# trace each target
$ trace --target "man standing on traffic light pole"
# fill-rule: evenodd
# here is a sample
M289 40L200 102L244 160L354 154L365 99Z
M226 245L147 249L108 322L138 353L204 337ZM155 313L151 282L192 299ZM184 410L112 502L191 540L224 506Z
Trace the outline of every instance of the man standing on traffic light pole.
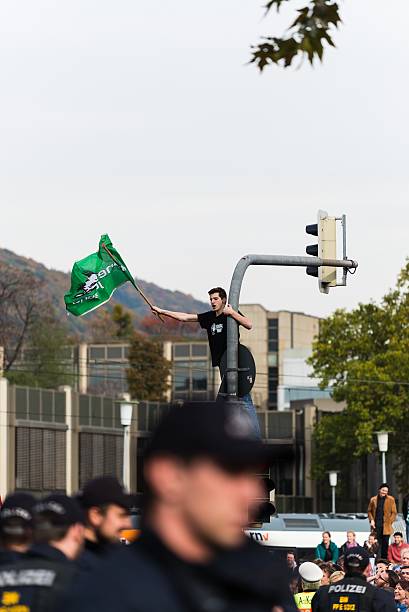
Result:
M174 319L183 322L198 322L201 327L207 331L208 339L212 360L212 367L220 367L220 362L223 355L227 348L227 317L230 316L236 320L238 324L249 330L253 327L249 318L234 310L227 302L227 295L225 290L221 287L216 287L209 290L208 294L210 299L211 310L200 314L169 311L155 306L151 309L157 313ZM261 437L260 428L257 415L249 393L241 399L244 401L245 407L250 417L255 431L259 437Z

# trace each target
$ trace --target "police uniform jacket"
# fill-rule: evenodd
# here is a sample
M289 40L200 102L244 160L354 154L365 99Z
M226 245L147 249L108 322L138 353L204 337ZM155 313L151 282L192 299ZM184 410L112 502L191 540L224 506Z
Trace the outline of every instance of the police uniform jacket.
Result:
M0 566L0 608L12 612L54 612L57 608L58 602L70 585L75 572L75 565L65 557L65 555L55 548L48 545L39 545L34 547L21 560Z
M396 612L395 602L392 594L378 588L367 582L366 578L360 573L349 573L342 580L331 585L327 585L320 588L312 599L312 612Z
M270 612L274 604L281 605L286 612L297 612L295 605L287 584L284 564L277 568L269 553L259 545L248 540L239 550L221 552L211 563L204 565L184 562L166 548L154 533L144 530L141 538L131 545L123 547L101 562L96 571L83 576L77 591L64 609L74 612L111 612L115 610L126 612Z

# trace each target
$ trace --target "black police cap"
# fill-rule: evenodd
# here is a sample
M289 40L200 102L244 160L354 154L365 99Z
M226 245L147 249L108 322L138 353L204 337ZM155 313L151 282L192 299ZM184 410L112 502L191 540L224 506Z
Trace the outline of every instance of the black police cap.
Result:
M31 525L33 517L33 510L37 500L30 494L21 492L22 493L14 493L7 496L1 509L0 518L0 525L10 518L14 518L16 517L21 519L29 525Z
M79 504L74 498L61 494L53 494L46 497L37 504L34 509L35 513L35 518L39 521L44 520L54 527L68 527L78 523L85 524L85 519L83 511Z
M276 450L273 446L263 443L256 434L249 415L241 402L219 401L215 402L188 402L180 406L173 406L159 424L148 445L145 454L145 460L162 455L169 455L186 460L202 457L211 459L226 469L237 470L259 467L268 467L277 455Z
M91 480L86 483L81 493L78 494L77 498L83 508L87 509L94 506L99 507L108 504L112 504L117 505L128 510L133 506L133 499L122 487L117 478L110 476L102 476Z
M345 555L344 560L344 565L346 569L352 569L364 570L368 565L370 561L369 556L367 552L363 547L357 546L349 549Z

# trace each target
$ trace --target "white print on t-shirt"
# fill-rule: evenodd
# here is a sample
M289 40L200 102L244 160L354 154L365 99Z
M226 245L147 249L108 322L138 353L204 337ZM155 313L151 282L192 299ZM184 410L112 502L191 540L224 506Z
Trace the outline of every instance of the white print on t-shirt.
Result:
M221 333L223 329L223 325L222 323L220 324L213 323L211 327L212 336L213 335L215 335L217 333Z

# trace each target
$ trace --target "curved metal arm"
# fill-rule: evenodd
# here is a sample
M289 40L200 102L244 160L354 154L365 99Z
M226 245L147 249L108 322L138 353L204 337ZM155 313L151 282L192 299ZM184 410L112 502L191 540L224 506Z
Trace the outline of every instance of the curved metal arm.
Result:
M316 257L271 255L267 255L249 254L244 256L238 261L233 274L230 287L228 302L235 310L238 310L240 295L242 284L246 270L251 265L263 265L305 267L314 266L329 266L347 268L358 268L358 262L351 260L329 260ZM237 398L238 382L238 324L232 317L228 317L227 326L227 395L232 399Z

